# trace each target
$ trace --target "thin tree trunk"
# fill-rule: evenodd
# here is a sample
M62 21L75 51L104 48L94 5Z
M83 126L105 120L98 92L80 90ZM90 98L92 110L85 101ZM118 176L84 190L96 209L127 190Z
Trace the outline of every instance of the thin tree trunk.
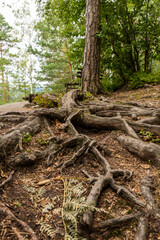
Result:
M87 91L92 92L90 93L96 94L101 91L102 87L99 76L100 74L100 41L97 35L98 32L100 27L100 0L86 0L86 27L85 46L83 60L82 81L82 91L86 92Z
M7 80L6 78L7 87L6 85L7 93L7 99L9 103L10 101L10 90L8 78L8 73L7 75Z
M6 96L5 87L4 74L4 68L3 63L1 67L2 77L2 83L3 97L3 101L6 102ZM1 59L2 61L3 56L3 52L2 45L0 45Z
M149 5L150 0L148 0L147 3L146 18L146 29L145 44L145 63L144 70L147 71L149 70L149 48L148 33L148 19Z

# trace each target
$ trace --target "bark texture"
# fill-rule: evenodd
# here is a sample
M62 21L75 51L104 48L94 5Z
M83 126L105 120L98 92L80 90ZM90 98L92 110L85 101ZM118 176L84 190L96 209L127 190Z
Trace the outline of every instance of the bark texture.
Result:
M87 91L92 92L90 93L96 94L100 91L101 87L99 76L100 74L100 41L97 35L98 32L100 27L100 0L87 0L86 3L86 27L85 46L83 60L82 81L82 91L86 92Z

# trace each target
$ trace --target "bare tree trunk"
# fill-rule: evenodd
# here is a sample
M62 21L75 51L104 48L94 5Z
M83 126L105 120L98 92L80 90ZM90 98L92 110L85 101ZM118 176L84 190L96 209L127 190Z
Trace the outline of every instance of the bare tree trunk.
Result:
M149 6L150 0L148 0L147 3L146 18L146 26L145 41L145 63L144 70L147 71L149 70L149 47L148 32L148 20L149 10Z
M4 69L3 62L1 67L2 77L2 82L3 96L3 101L6 102L6 96L5 87L4 74ZM3 52L2 45L0 45L1 59L2 61L3 56Z
M100 41L97 36L98 30L99 32L100 22L100 0L86 0L86 27L85 46L83 60L82 81L82 91L86 92L87 91L91 92L91 93L96 94L101 91L102 86L100 83L99 74L100 76Z
M7 80L6 78L7 87L6 85L7 95L7 99L9 103L10 101L10 88L8 78L8 73L7 75Z

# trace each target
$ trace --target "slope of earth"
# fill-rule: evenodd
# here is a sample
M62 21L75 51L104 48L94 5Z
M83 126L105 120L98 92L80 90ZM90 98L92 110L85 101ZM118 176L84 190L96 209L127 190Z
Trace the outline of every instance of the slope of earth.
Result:
M35 113L31 113L25 109L22 113L17 109L15 114L8 115L1 113L0 118L0 130L1 134L0 145L1 150L0 159L0 213L0 239L9 240L24 240L22 239L44 240L53 239L58 240L63 239L66 232L70 234L75 227L78 227L78 235L72 239L82 239L99 240L105 239L114 240L130 240L134 239L139 240L143 239L154 240L160 239L160 216L158 208L160 208L160 170L152 163L152 159L142 159L128 151L117 139L121 134L125 132L125 129L114 129L84 126L82 117L80 121L73 116L77 110L72 115L73 122L79 137L70 142L69 139L73 136L70 132L66 130L66 122L61 120L61 116L54 112L54 118L50 115L49 110L45 110L40 113L36 109ZM106 111L101 111L94 113L92 106L100 106L101 103L109 105L107 114L112 114L113 106L132 106L144 107L143 110L156 111L160 106L160 86L159 85L131 91L119 91L106 98L102 96L98 99L84 101L84 110L89 104L93 119L102 114L106 115ZM85 224L80 224L84 216L80 210L84 211L86 202L98 176L103 175L105 171L103 164L97 161L95 143L101 148L102 155L98 158L105 158L107 161L107 167L108 171L114 171L118 175L115 179L116 183L111 183L104 187L100 195L97 200L97 207L94 214L93 227ZM159 146L160 138L158 134L147 130L142 127L135 133L146 143L153 142ZM142 182L148 175L153 181L152 191L153 195L149 193L150 202L145 209L145 201L148 201L142 192ZM143 120L145 116L137 115L133 112L132 116L127 115L125 111L114 112L114 116L120 118L124 115L125 124L133 118L137 121ZM97 225L113 219L119 219L127 216L131 218L118 224L98 227ZM146 218L148 222L147 237L145 232L141 238L138 232L144 228L144 233L146 226L143 222ZM128 199L129 194L125 196L126 188L137 197L134 200ZM5 141L5 136L8 142L7 136L10 136L11 142L3 145L1 140ZM22 125L29 117L30 126L25 127ZM87 139L81 148L81 135ZM36 124L36 131L29 130ZM36 121L37 116L41 116L40 122ZM15 130L17 135L12 138L12 134ZM89 144L87 148L84 147L87 142L88 140ZM83 147L86 150L81 154ZM66 240L72 238L65 236ZM14 148L12 145L15 140ZM10 149L7 144L11 145ZM72 164L69 160L73 160ZM152 214L148 214L151 210Z
M13 112L11 111L15 112L19 112L18 111L22 112L34 110L31 108L26 108L25 106L27 102L17 102L15 103L9 103L4 105L0 105L0 113Z

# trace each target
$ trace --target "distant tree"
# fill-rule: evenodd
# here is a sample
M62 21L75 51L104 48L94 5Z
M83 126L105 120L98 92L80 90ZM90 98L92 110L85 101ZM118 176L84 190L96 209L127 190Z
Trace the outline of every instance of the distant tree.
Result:
M118 0L116 1L103 1L103 6L101 12L101 16L102 20L101 25L102 27L100 32L101 42L101 55L102 59L101 64L104 69L112 70L111 71L115 77L121 81L121 86L128 84L132 75L139 72L150 72L152 69L152 63L159 53L158 49L159 47L159 34L160 30L159 17L159 9L160 5L157 0L152 1L148 0L131 0L133 1L125 0Z
M10 44L13 40L11 38L11 33L10 35L11 28L7 22L6 23L5 19L1 13L0 15L0 61L1 79L2 93L3 97L3 101L6 102L7 100L6 93L9 88L6 88L5 77L5 67L10 64L10 61L6 56L9 51L9 42Z
M39 46L38 50L34 52L39 56L40 64L41 69L38 74L38 79L44 81L48 81L48 85L53 89L60 91L64 89L64 83L76 80L75 79L75 73L78 68L82 66L82 59L84 44L84 36L85 32L84 21L84 9L85 5L84 1L68 0L66 1L62 0L58 1L52 0L54 1L48 0L46 4L43 7L42 0L38 10L40 13L42 20L38 23L36 27L37 33L37 43Z

